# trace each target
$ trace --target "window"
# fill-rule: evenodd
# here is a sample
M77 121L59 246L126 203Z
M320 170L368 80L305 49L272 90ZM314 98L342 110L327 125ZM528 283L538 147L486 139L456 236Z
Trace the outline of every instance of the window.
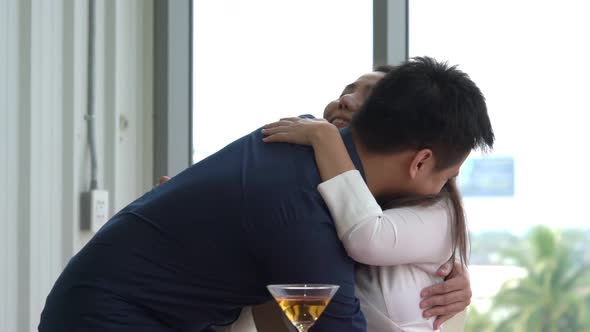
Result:
M308 114L320 117L326 104L340 94L341 88L372 68L372 2L358 1L324 0L285 1L259 0L205 1L193 2L193 163L203 159L239 137L281 117Z
M479 312L486 311L503 283L494 281L517 280L503 287L524 287L523 278L534 277L540 272L527 265L525 257L549 270L548 256L551 251L555 261L578 266L588 262L588 256L574 255L581 246L588 252L588 229L590 222L587 211L590 161L588 154L588 114L590 107L588 78L590 74L590 45L587 41L590 23L587 19L590 3L578 1L476 1L462 0L440 1L411 0L409 11L409 56L427 55L456 64L471 76L487 98L489 112L497 138L494 152L488 155L474 154L466 164L459 179L464 195L466 213L473 233L472 254L473 263L489 265L481 268L471 267L475 306ZM535 315L546 315L552 320L533 318L513 331L536 331L553 330L548 326L560 326L556 330L578 331L577 326L590 326L580 317L575 317L576 306L569 307L563 315L555 315L556 309L571 294L590 309L589 286L582 286L582 279L569 289L545 293L554 296L544 308L534 295L521 303L517 295L507 302L507 289L494 299L498 308L481 316L474 314L469 319L488 319L490 325L514 324L526 315L517 308L538 305ZM564 250L569 250L575 258L568 262L556 258ZM575 270L574 266L560 266L565 275ZM532 230L537 224L549 227ZM525 324L556 324L552 325L529 325ZM512 319L502 320L512 314Z

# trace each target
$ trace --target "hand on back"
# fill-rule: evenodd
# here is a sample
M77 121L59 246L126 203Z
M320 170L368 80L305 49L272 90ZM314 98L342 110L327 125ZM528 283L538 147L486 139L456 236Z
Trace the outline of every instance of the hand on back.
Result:
M280 142L304 145L314 145L314 143L321 141L322 136L327 133L338 131L337 127L323 119L313 119L293 117L291 118L284 118L279 121L265 125L262 133L267 137L263 138L263 142Z

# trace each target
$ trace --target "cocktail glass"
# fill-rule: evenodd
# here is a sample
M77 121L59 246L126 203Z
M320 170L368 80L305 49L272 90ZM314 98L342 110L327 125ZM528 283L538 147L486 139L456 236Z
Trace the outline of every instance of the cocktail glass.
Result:
M307 332L320 316L340 286L335 285L322 284L283 284L279 285L268 285L267 287L279 305L286 316L297 329L300 332Z

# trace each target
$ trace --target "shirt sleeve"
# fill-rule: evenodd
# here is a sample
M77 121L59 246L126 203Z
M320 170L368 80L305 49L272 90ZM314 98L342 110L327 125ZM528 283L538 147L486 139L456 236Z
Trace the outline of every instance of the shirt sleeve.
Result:
M444 199L429 206L418 206L390 209L383 211L374 198L357 170L351 170L322 183L317 188L327 205L333 218L338 235L350 257L356 261L364 264L384 266L405 264L438 263L443 262L449 259L452 251L451 230L451 213L448 200Z

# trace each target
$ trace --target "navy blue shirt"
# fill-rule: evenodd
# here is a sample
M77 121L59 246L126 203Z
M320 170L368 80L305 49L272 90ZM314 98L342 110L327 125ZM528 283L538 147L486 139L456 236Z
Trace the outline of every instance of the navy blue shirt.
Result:
M69 328L106 320L118 328L118 319L111 317L126 312L130 318L120 320L130 325L129 319L143 326L168 326L171 330L200 331L212 325L230 324L237 317L242 307L272 300L265 285L289 283L319 283L338 284L340 288L313 329L314 332L366 331L366 324L354 291L354 263L347 255L337 236L330 214L316 188L321 181L311 147L288 144L265 144L258 129L191 167L132 203L116 215L68 265L48 298L40 327L40 331L51 331L56 325L64 331ZM353 161L362 174L363 170L349 130L345 129L341 133ZM90 317L71 321L73 306L79 316ZM153 322L142 322L150 316Z

